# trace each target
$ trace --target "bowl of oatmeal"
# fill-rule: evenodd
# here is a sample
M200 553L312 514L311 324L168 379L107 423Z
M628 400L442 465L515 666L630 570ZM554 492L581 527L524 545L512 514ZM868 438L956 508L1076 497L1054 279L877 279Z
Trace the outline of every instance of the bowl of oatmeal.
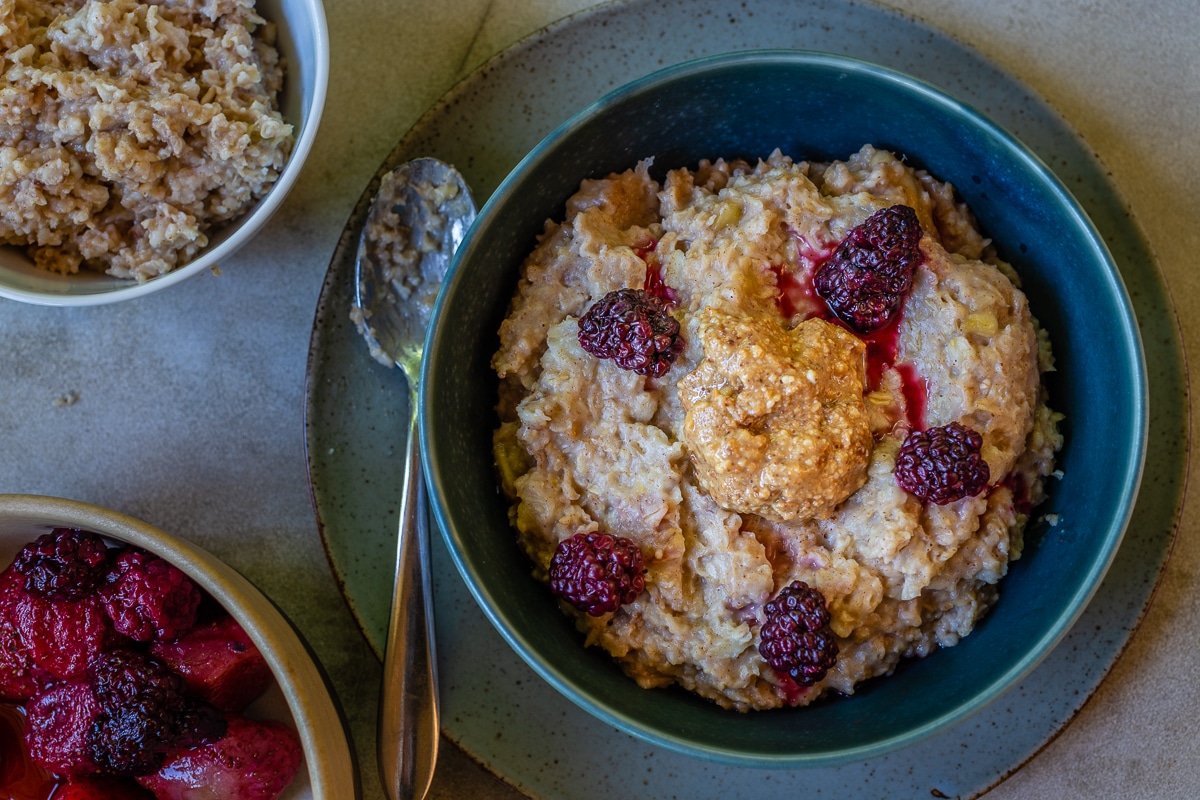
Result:
M328 36L320 0L234 0L161 4L134 0L75 0L18 4L0 12L0 46L6 62L6 84L0 92L0 296L44 305L88 305L142 296L218 266L257 233L283 201L298 176L316 134L328 82Z
M68 499L31 495L0 495L0 741L13 744L0 750L0 789L18 797L49 797L53 786L77 785L81 796L125 796L134 796L137 782L160 798L179 797L218 785L231 795L298 800L355 797L356 779L349 742L326 678L289 621L248 580L217 557L179 537L112 510ZM102 665L133 661L127 672L136 678L121 699L100 692ZM126 712L126 700L140 702L151 720L190 720L158 736L136 734L150 727ZM160 693L156 698L141 694L148 683ZM124 733L104 721L125 720ZM132 736L138 747L114 745Z
M489 199L459 251L435 310L422 380L422 431L434 512L456 565L484 612L533 669L577 704L621 729L667 748L728 763L781 767L834 764L888 752L952 725L1003 695L1051 650L1086 606L1118 548L1137 490L1145 448L1145 373L1137 328L1121 280L1103 240L1063 185L1028 149L979 113L925 83L872 64L822 53L769 51L715 57L673 67L617 90L564 123L522 161Z

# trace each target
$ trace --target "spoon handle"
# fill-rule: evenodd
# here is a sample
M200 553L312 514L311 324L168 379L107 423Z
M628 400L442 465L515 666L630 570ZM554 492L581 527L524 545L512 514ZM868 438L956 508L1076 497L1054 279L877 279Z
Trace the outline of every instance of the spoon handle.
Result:
M415 414L411 414L402 495L394 590L383 668L383 676L378 717L378 763L385 790L390 800L423 800L432 781L439 743L439 721L436 658L432 625L432 589L429 567L429 540L427 502L420 460L420 444Z

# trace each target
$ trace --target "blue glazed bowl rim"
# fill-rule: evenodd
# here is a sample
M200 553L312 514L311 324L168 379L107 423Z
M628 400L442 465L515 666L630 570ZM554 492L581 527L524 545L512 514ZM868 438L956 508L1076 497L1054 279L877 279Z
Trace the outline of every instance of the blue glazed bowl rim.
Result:
M969 718L1000 697L1034 669L1066 635L1095 593L1116 554L1132 513L1144 470L1148 432L1148 387L1144 349L1129 296L1113 257L1086 212L1050 168L1022 142L978 110L926 82L895 69L857 58L812 50L762 49L706 56L663 68L615 89L578 111L543 138L507 175L484 204L454 257L436 302L425 344L418 411L423 463L431 499L431 511L456 567L478 605L503 638L539 676L578 706L612 726L645 741L681 753L728 765L779 768L832 766L882 755L914 743ZM903 92L914 93L980 131L1033 174L1086 234L1092 250L1090 258L1103 266L1106 292L1116 300L1122 314L1112 322L1114 335L1128 342L1135 357L1130 365L1133 381L1131 441L1122 481L1124 496L1076 594L1041 638L1011 668L976 693L972 699L921 725L906 728L855 747L791 754L768 754L706 744L658 727L652 729L643 720L617 711L591 694L571 675L552 666L511 622L488 589L480 566L471 559L446 510L445 471L430 443L436 410L430 402L431 365L436 362L439 343L452 329L442 312L450 297L461 288L459 266L476 247L479 232L486 228L532 169L548 158L559 144L598 115L662 84L743 64L816 67L865 77Z

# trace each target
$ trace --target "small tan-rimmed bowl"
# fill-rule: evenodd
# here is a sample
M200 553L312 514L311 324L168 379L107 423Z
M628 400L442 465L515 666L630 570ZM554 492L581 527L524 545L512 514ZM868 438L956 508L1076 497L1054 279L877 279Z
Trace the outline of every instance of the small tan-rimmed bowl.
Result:
M91 531L107 539L138 546L174 564L213 597L240 623L261 651L273 673L277 684L249 708L248 716L281 721L296 729L303 747L305 764L280 800L351 800L357 797L357 776L345 727L326 680L300 636L270 600L230 566L199 547L116 511L72 500L37 495L0 495L0 567L6 567L24 545L56 527L70 527Z

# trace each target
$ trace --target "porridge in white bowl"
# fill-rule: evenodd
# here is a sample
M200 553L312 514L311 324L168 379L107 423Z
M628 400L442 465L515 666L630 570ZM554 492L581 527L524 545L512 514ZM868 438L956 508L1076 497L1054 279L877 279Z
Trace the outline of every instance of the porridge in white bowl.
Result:
M293 147L293 130L277 110L284 68L275 46L276 27L257 15L253 0L163 0L0 0L0 50L4 57L5 82L0 89L0 243L24 248L38 268L67 275L85 269L144 281L188 263L208 243L211 232L240 217L274 185Z

